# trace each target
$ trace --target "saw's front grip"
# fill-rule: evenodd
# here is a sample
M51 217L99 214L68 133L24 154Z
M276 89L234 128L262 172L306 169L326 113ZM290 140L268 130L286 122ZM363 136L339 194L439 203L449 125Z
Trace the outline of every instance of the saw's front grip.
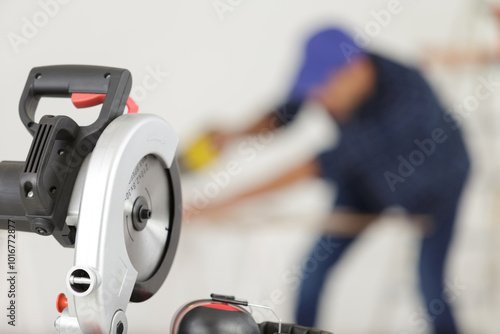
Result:
M19 105L19 115L24 125L33 136L33 141L19 178L20 196L32 231L41 235L53 235L65 248L74 246L76 230L65 222L73 187L81 165L86 156L91 153L98 139L104 130L114 119L123 114L131 90L132 80L129 70L110 67L79 65L59 65L33 68L30 72ZM73 94L104 94L104 100L97 120L88 126L81 126L68 116L62 115L55 116L45 115L36 123L35 118L36 109L41 98L48 97L71 98Z

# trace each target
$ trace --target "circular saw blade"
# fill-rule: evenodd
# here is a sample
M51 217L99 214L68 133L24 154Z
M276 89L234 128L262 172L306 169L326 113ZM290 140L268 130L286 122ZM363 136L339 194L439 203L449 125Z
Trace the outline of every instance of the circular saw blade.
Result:
M125 245L132 264L138 272L137 281L144 281L153 276L161 264L165 254L170 226L170 182L166 171L159 159L155 155L149 154L142 158L137 164L130 178L125 196L124 213ZM150 216L143 217L142 228L137 228L137 221L141 219L137 214L141 208L149 211Z
M124 311L128 302L143 302L152 297L162 286L171 268L179 241L182 215L182 202L180 178L175 156L178 140L168 123L154 115L121 115L111 123L101 135L88 161L79 172L80 182L76 182L72 197L73 204L68 209L68 220L77 230L75 249L75 264L68 274L67 287L74 296L74 309L86 310L90 302L98 310L90 316L82 316L82 323L88 324L88 331L92 333L96 324L108 332L109 318L115 312L107 306L111 304ZM84 296L75 294L70 278L77 269L99 277L99 284L95 285L92 292ZM105 298L112 298L109 303L101 304Z

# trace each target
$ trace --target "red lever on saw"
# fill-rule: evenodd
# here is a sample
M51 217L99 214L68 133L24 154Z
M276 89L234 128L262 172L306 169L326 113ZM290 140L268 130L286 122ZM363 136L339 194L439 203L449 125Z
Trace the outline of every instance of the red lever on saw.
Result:
M106 95L104 94L82 93L72 93L71 99L73 104L77 108L85 108L95 106L103 103ZM129 97L127 101L126 105L128 109L128 113L138 113L138 106L133 99Z
M62 313L64 309L68 306L68 301L64 293L60 293L57 297L56 306L57 311L60 313Z

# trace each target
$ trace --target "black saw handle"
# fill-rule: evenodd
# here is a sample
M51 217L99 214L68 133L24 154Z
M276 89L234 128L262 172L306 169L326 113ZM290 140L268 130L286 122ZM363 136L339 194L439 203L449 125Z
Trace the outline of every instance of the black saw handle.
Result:
M21 120L33 137L31 147L25 162L11 163L0 163L0 177L8 177L10 180L1 180L0 186L10 188L0 189L0 202L11 204L0 206L0 229L6 229L15 222L20 230L30 230L41 235L53 235L66 248L74 245L76 231L73 226L68 226L65 221L74 184L83 160L93 149L99 137L104 130L114 119L123 114L131 88L132 82L131 74L128 70L109 67L74 65L60 65L34 68L30 71L19 105L19 113ZM46 115L35 123L35 113L41 97L61 97L69 98L75 93L105 94L105 98L98 117L94 123L81 127L71 117ZM24 215L20 215L22 206L25 210ZM13 184L17 184L18 189L12 189Z
M19 112L22 122L33 136L39 125L35 121L35 114L38 103L41 97L65 97L70 98L72 93L82 93L105 94L106 96L97 120L93 124L81 128L81 136L87 136L103 130L111 121L123 113L131 88L132 80L130 72L124 69L108 67L79 65L58 65L33 68L30 72L19 105Z

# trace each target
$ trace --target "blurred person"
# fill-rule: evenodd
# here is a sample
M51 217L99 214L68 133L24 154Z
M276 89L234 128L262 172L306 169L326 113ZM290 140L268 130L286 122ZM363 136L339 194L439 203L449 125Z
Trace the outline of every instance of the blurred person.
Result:
M363 229L387 209L395 206L404 208L408 215L426 215L433 223L422 238L418 269L420 286L435 333L458 333L444 284L444 270L460 197L469 169L469 160L460 129L455 126L455 121L443 108L428 84L416 70L363 50L342 30L332 27L317 32L306 42L303 62L286 102L283 106L268 114L250 127L240 132L220 132L212 135L221 147L236 138L274 130L287 125L294 120L305 101L315 101L321 104L339 126L341 136L338 144L310 161L283 173L277 178L259 187L250 190L220 204L213 204L212 209L221 210L245 198L262 194L280 188L307 177L319 177L337 186L338 192L327 227L309 255L309 261L322 254L316 271L304 273L300 288L296 318L297 324L313 327L316 321L320 297L328 274ZM325 244L334 250L325 252ZM436 312L434 303L442 307Z

